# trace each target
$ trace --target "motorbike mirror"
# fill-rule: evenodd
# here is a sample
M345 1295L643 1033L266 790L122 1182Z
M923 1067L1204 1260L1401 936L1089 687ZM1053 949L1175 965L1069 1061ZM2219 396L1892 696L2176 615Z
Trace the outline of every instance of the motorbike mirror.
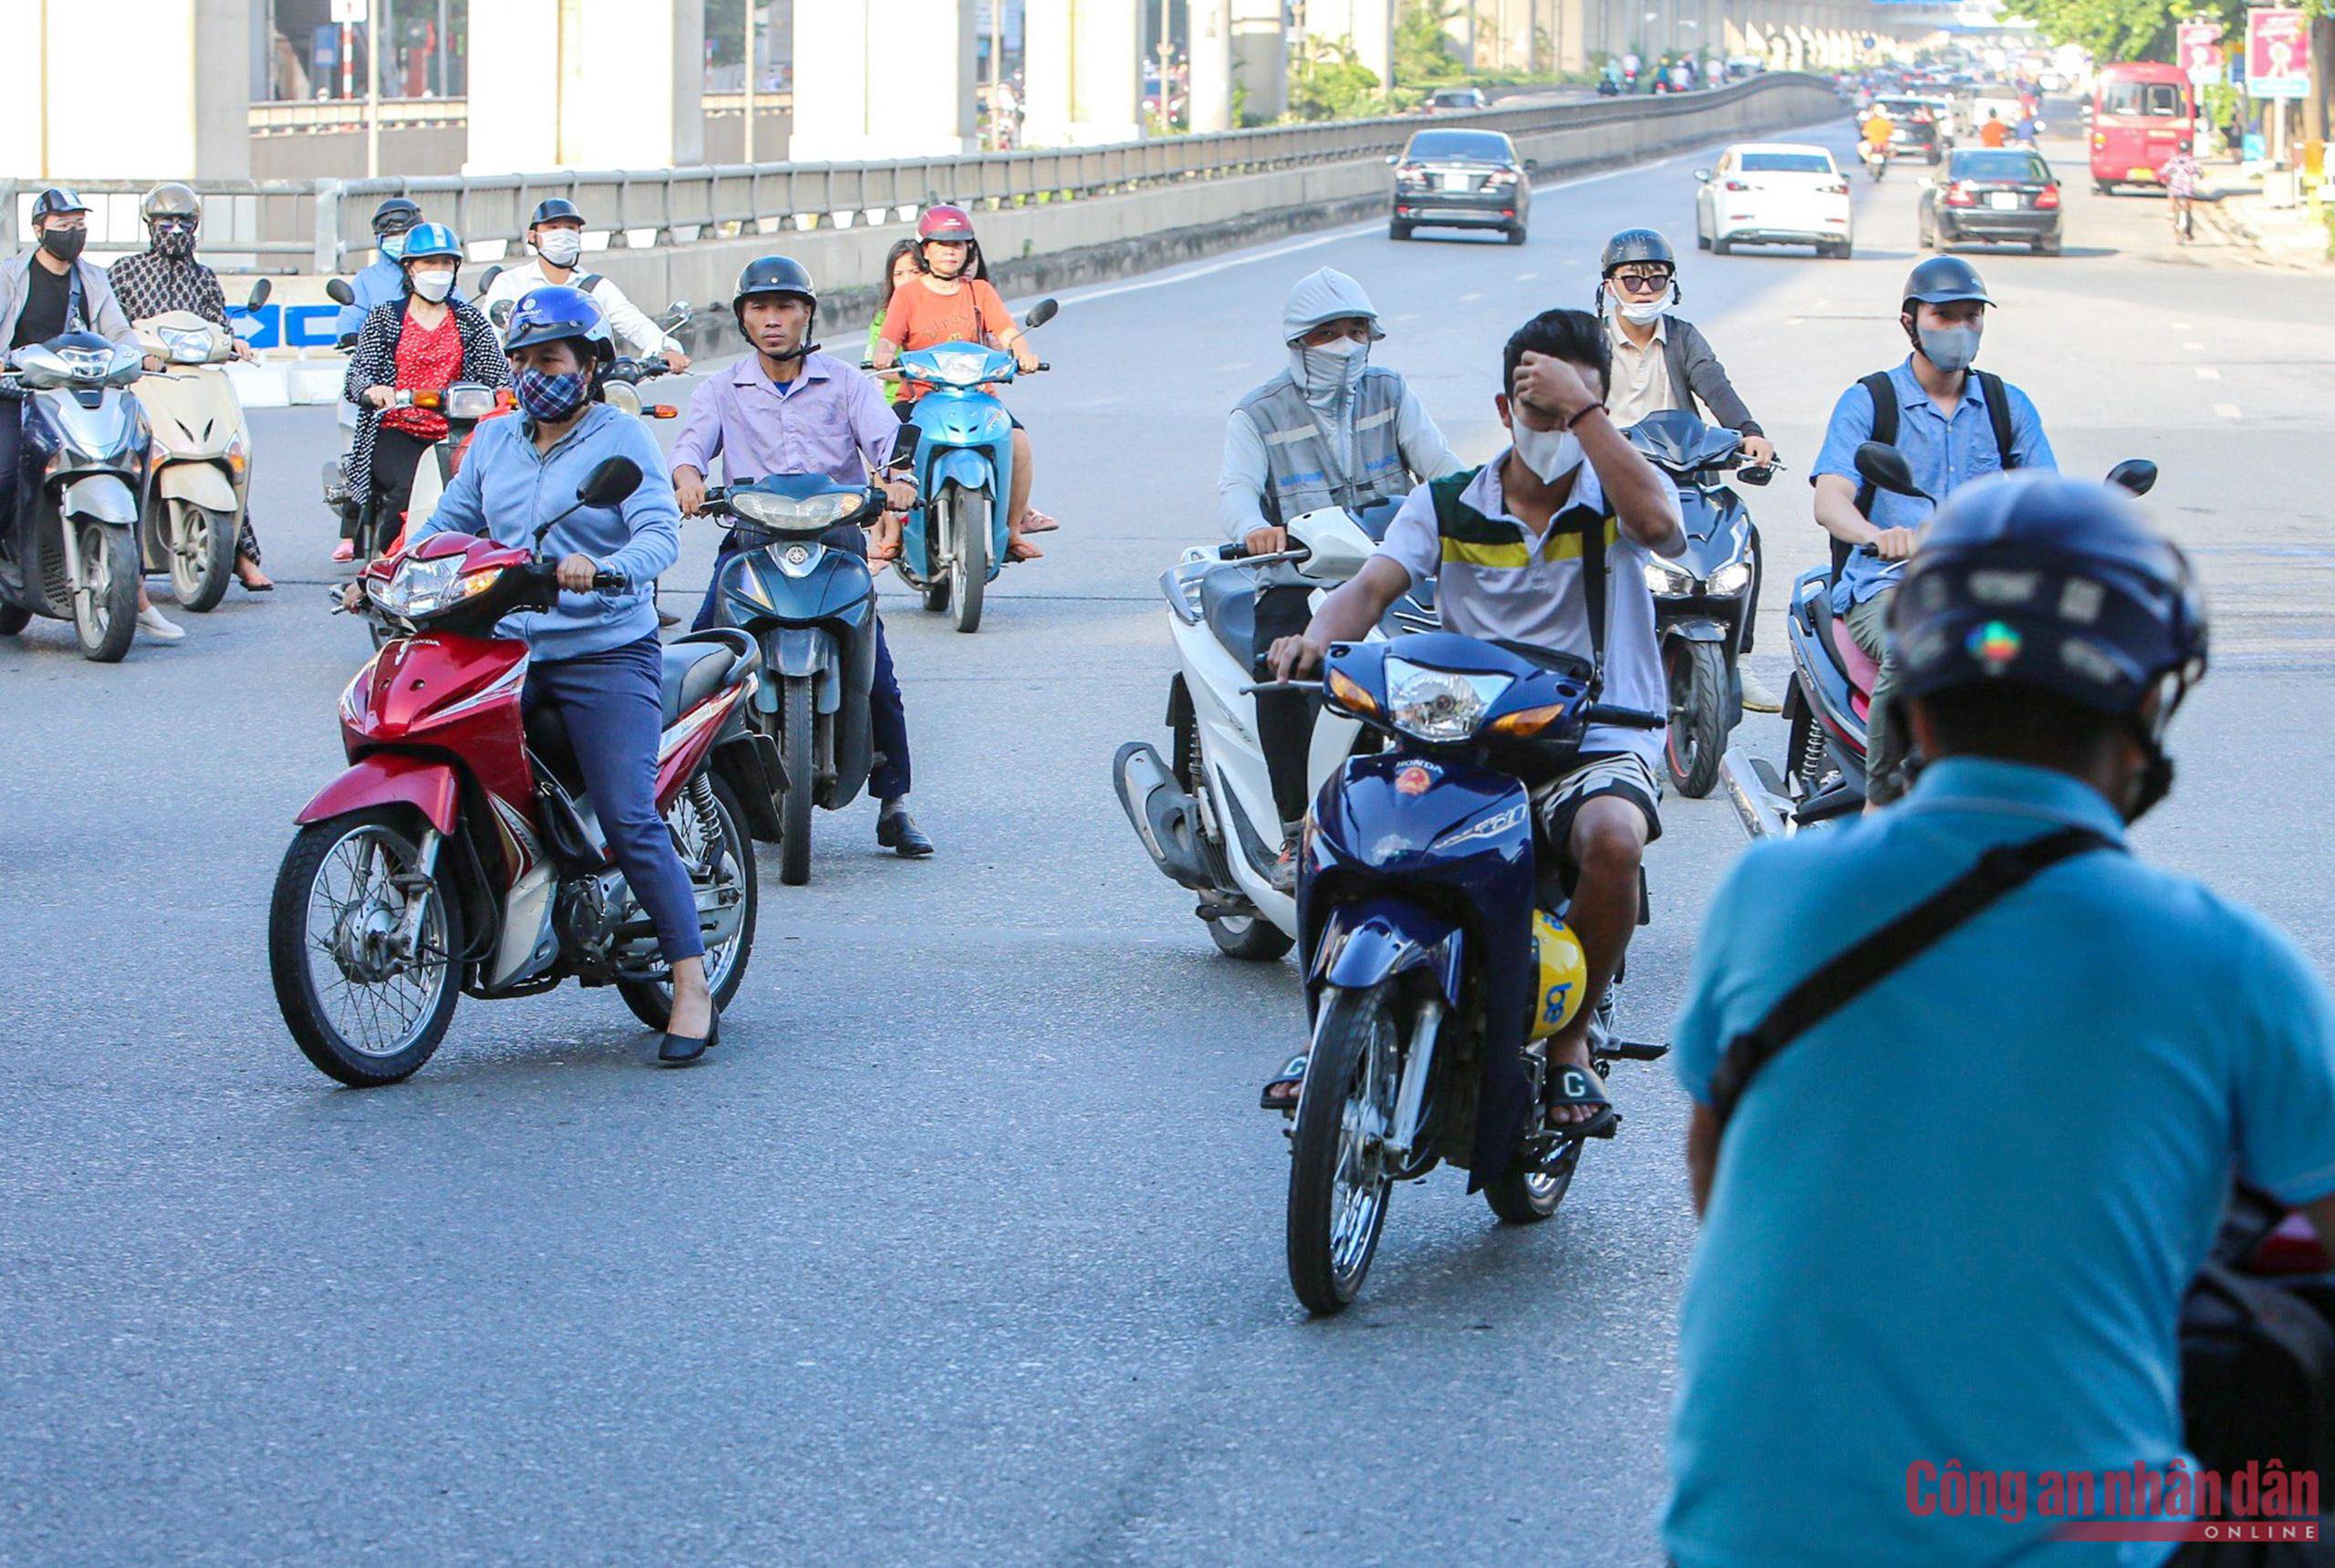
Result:
M1308 579L1329 583L1343 583L1356 576L1374 553L1375 543L1357 522L1343 509L1333 507L1300 515L1290 522L1289 532L1292 544L1309 552L1305 559L1294 565L1298 573Z
M594 468L578 488L577 498L581 504L599 508L615 506L629 497L641 483L643 476L638 464L628 457L614 456L605 460Z
M1025 328L1033 329L1043 326L1060 311L1058 302L1051 296L1039 300L1024 318Z
M272 283L268 278L261 277L254 282L248 296L245 307L248 311L255 312L263 307L272 294Z
M1713 170L1707 168L1695 170L1694 177L1698 183L1708 183L1713 177Z
M1926 494L1915 484L1909 467L1902 452L1894 447L1878 441L1867 441L1859 445L1854 459L1854 466L1859 475L1877 489L1920 499L1927 499Z
M497 263L490 265L476 282L475 292L478 296L483 298L490 291L496 279L504 269L501 264Z
M2135 496L2145 495L2152 490L2158 477L2158 465L2150 460L2132 459L2119 462L2107 475L2107 483L2121 487Z
M1537 172L1540 168L1540 161L1534 158L1525 158L1522 162L1522 167L1525 172L1529 173Z
M1384 161L1390 166L1395 164L1399 161L1396 154L1390 153L1385 156Z
M921 442L921 431L912 424L900 427L893 443L887 467L894 468L905 468L912 462Z
M492 321L498 330L506 330L515 309L515 302L506 298L495 302L489 313Z
M328 298L336 304L346 306L355 304L355 295L349 284L342 278L336 276L327 279L325 287Z

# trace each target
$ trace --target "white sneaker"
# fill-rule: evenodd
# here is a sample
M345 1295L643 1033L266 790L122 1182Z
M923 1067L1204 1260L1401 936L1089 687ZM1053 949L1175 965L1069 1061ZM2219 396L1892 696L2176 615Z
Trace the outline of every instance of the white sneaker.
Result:
M1742 691L1743 706L1749 711L1765 713L1780 713L1781 701L1747 667L1741 667L1738 670Z
M157 606L150 604L138 612L137 624L140 630L158 641L171 643L182 639L184 631L163 616Z

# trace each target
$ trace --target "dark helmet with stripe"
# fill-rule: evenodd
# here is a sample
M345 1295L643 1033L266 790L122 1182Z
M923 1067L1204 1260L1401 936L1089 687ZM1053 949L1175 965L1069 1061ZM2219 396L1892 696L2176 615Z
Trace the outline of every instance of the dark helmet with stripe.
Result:
M87 202L72 189L61 186L53 186L43 190L34 202L30 214L31 219L36 224L51 216L72 212L87 213L90 210Z
M1974 300L1990 306L1994 304L1975 267L1966 258L1941 254L1923 261L1909 274L1903 291L1901 311L1910 313L1916 302L1936 305Z
M549 197L540 202L533 211L528 225L531 229L549 222L559 221L572 221L581 223L585 221L582 213L572 201L560 197Z
M371 229L376 237L403 234L422 222L421 209L413 200L403 196L391 196L382 201L377 207L371 220Z

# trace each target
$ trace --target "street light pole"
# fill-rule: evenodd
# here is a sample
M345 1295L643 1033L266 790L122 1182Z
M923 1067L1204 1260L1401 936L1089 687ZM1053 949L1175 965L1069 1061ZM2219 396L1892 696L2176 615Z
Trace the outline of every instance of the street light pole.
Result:
M756 37L755 20L756 0L744 0L743 8L744 18L743 37L744 59L742 151L742 161L750 164L754 162L756 64L755 57Z
M381 0L368 0L366 44L368 57L366 108L367 145L367 174L368 179L378 177L379 171L379 86L380 18Z

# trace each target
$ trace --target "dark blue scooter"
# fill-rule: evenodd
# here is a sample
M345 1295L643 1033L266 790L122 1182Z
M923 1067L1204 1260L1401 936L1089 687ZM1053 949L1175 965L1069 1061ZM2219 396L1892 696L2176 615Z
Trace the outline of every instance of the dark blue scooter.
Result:
M1551 1133L1538 1124L1546 1039L1577 1012L1585 971L1578 941L1561 922L1566 900L1555 875L1537 863L1526 776L1554 771L1571 758L1590 722L1659 729L1665 716L1596 703L1600 672L1588 659L1430 631L1332 647L1321 685L1326 706L1383 736L1385 749L1351 758L1322 790L1301 861L1298 924L1313 1041L1294 1121L1287 1222L1289 1274L1300 1301L1317 1314L1340 1312L1358 1293L1375 1251L1393 1184L1422 1177L1441 1159L1466 1168L1502 1220L1531 1223L1551 1216L1572 1179L1583 1135ZM1615 1058L1654 1060L1668 1048L1615 1041L1603 1008L1590 1046L1601 1071Z

